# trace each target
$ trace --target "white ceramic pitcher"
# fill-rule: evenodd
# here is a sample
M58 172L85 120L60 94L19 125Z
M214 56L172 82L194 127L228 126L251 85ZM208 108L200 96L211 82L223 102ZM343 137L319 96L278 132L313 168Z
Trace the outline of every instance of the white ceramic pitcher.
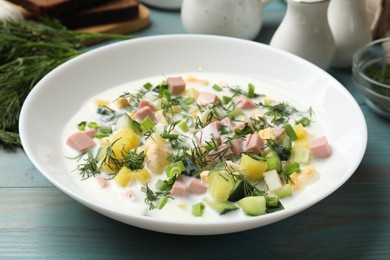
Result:
M181 11L181 17L183 25L187 33L202 34L211 34L235 37L252 40L257 36L260 31L262 26L263 10L265 4L268 3L268 0L183 0Z
M328 12L328 18L330 27L335 41L336 53L331 65L335 67L350 67L352 63L352 57L356 50L371 41L372 37L366 9L366 4L365 0L331 0Z
M271 40L270 45L277 48L282 49L301 57L315 64L324 69L329 67L335 51L335 46L333 37L329 25L327 17L327 13L330 0L288 0L287 3L288 4L286 14Z

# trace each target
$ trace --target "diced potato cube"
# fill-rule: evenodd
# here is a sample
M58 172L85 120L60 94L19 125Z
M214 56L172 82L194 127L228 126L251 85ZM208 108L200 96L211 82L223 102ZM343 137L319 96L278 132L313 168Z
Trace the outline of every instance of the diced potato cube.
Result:
M139 146L140 144L140 138L132 129L128 128L124 128L113 134L111 138L112 149L113 153L113 157L119 160L120 160L127 156L130 151L131 150Z
M114 177L114 182L120 186L120 187L124 187L131 183L135 181L135 177L133 173L130 169L125 166L123 166Z
M258 180L262 178L264 173L267 169L267 162L263 161L260 161L256 160L245 154L243 154L240 160L240 171L242 175L246 177L249 181L254 181Z
M144 168L142 169L135 170L133 171L135 176L137 180L141 182L143 185L147 183L150 180L151 176L148 170Z
M199 91L194 88L189 88L185 91L185 95L189 97L191 97L197 99L198 95L199 95Z
M307 137L308 135L308 134L305 128L302 124L299 124L294 127L294 130L297 136L297 140L299 140Z

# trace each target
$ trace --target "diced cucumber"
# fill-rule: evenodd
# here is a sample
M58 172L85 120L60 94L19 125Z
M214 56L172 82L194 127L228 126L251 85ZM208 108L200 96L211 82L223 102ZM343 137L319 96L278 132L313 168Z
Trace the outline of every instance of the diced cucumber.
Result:
M284 185L278 189L277 189L274 191L276 195L280 198L287 197L292 195L292 189L290 184L288 183Z
M207 205L217 212L220 215L222 215L235 210L239 208L232 202L226 201L213 201L208 199L204 199Z
M245 197L238 201L237 203L247 215L254 216L258 216L266 213L266 201L264 196L254 196L250 197Z
M236 181L232 191L229 196L228 199L228 201L235 202L245 197L246 196L245 192L252 192L254 188L253 187L253 186L246 185L244 181L243 180L239 180L237 181Z
M278 211L285 209L284 208L278 197L271 196L267 195L266 197L265 195L266 203L266 208L267 206L266 212L268 213L272 213Z
M130 128L131 126L131 122L132 120L127 113L125 113L121 115L117 118L116 125L116 130L118 130L126 128Z
M267 166L267 170L277 170L275 171L280 172L281 170L281 162L280 158L277 153L273 152L271 152L266 156Z
M293 147L291 151L291 160L295 162L306 164L310 161L310 149L305 147L295 148Z

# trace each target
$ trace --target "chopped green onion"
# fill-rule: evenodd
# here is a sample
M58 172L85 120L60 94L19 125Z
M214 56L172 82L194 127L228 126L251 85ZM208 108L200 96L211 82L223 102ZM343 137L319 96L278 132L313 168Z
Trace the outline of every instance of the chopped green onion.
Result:
M222 96L222 100L223 104L227 104L232 101L232 98L227 96Z
M143 87L149 91L153 88L153 85L150 83L148 82L144 84Z
M238 116L243 114L243 112L240 108L236 106L233 110L228 112L226 115L226 116L231 118L232 117Z
M188 97L184 99L183 102L184 105L190 105L194 103L195 102L195 98L191 97Z
M163 139L177 139L179 135L177 134L170 134L166 133L165 135L164 133L160 135Z
M296 121L296 124L301 124L305 127L309 126L311 122L309 118L305 117L301 118L300 120Z
M131 120L130 125L131 129L135 131L137 133L142 133L143 131L141 125L141 124L134 120Z
M88 128L98 129L99 127L99 125L95 122L90 122L87 124Z
M159 179L158 179L155 185L155 188L162 191L165 191L169 190L170 186L166 181Z
M168 196L164 196L160 197L157 203L157 206L155 206L159 209L162 209L164 207L168 200Z
M101 139L109 136L109 134L105 133L96 133L98 134L94 134L94 138Z
M78 127L78 130L83 131L87 128L86 127L87 122L85 121L83 121L79 123L77 127Z
M283 140L282 145L284 151L290 151L292 147L292 141L289 137L285 137Z
M215 83L212 87L213 89L219 92L223 90L222 87L221 87L216 84Z
M250 98L254 98L255 96L255 91L254 93L255 88L253 84L249 83L248 86L248 90L247 97Z
M285 174L289 175L295 172L298 173L300 172L300 164L296 162L294 162L287 166L286 171L285 169Z
M181 174L182 171L185 170L185 167L181 160L177 162L173 163L167 165L164 169L165 172L168 178L170 178L174 176L175 175Z
M293 128L290 124L286 124L284 127L284 128L286 132L286 133L292 141L295 141L297 138L297 136Z
M144 132L148 131L149 130L154 128L155 126L155 122L148 116L146 116L141 122L141 127Z
M199 217L203 216L204 211L205 209L205 205L201 202L197 203L192 206L192 214L197 217Z
M110 134L112 133L112 129L111 126L100 126L99 131L101 133L106 134Z
M184 120L180 122L177 126L184 132L188 132L189 130L189 129L185 120Z

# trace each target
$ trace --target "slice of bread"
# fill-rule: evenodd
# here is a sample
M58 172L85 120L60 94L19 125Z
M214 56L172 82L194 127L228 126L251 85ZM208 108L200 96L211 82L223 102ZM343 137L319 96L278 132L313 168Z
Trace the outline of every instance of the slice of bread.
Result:
M111 0L7 0L13 3L22 7L34 15L39 16L45 15L50 16L56 16L79 11L103 3L108 3L113 1Z
M57 17L64 25L71 29L86 27L97 25L119 22L133 19L138 17L139 11L139 4L137 0L113 0L102 4L76 13L72 13L64 15Z

